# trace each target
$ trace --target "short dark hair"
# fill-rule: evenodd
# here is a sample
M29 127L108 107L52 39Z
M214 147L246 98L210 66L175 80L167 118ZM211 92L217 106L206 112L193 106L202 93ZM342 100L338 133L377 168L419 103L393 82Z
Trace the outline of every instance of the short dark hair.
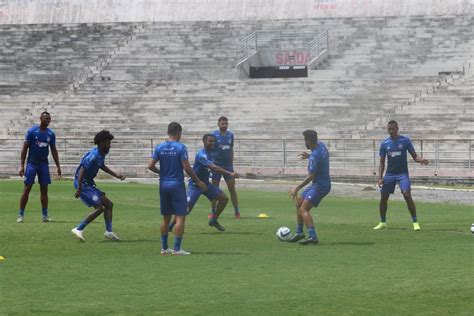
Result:
M227 117L223 116L222 116L218 118L218 123L220 123L222 121L228 121Z
M313 130L305 130L303 133L305 140L307 140L311 142L312 144L316 144L318 140L317 132Z
M43 111L40 115L40 117L44 115L50 115L50 113L46 111Z
M110 132L106 130L102 130L95 135L94 140L94 144L98 145L104 141L113 140L114 138L114 137Z
M388 123L388 125L396 125L398 128L398 125L397 121L394 120L390 120Z
M168 135L177 135L177 134L182 132L182 127L179 123L175 122L170 122L168 126L168 132L167 130Z
M204 136L202 138L203 142L209 137L215 138L215 136L211 134L207 133L209 134L202 135Z

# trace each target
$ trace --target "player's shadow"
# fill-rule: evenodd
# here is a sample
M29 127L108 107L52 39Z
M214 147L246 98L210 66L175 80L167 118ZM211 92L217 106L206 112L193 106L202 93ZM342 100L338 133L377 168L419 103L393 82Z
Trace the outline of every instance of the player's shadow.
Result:
M368 242L362 242L346 241L342 241L340 242L325 242L320 245L324 246L322 245L333 246L372 246L376 244L376 243L372 241Z
M224 252L226 251L221 252L217 251L207 252L200 252L192 251L192 255L194 256L195 255L247 255L246 253L238 252Z
M265 235L265 233L259 232L235 232L229 231L221 232L215 231L212 231L208 232L203 232L189 233L189 235L230 235Z
M158 243L161 241L159 240L142 239L128 240L123 240L123 239L118 242L120 243L147 243L149 242ZM114 241L106 240L101 241L104 242L112 242Z
M51 225L57 224L68 223L77 224L77 221L64 221L58 220L54 220L45 224L53 224Z

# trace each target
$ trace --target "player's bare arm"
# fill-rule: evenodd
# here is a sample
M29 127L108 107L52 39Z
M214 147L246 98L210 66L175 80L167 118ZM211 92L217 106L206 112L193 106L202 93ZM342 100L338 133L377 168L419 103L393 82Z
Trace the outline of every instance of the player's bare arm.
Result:
M216 171L221 173L226 174L235 178L239 178L239 174L236 172L231 172L224 169L214 164L209 165L209 167L211 170Z
M429 164L429 160L423 158L417 155L417 153L415 152L411 153L410 151L410 154L414 160L415 162L420 163L423 165L427 165Z
M188 160L183 160L182 163L183 168L185 171L193 180L203 192L207 191L207 185L199 179L195 173L190 165Z
M160 174L160 170L156 167L156 165L158 161L154 159L150 159L148 163L148 169L153 172L157 174Z
M312 173L308 175L308 176L301 184L295 187L291 190L289 191L289 195L294 201L297 197L298 191L302 188L306 186L308 184L313 181L315 176L314 173Z
M57 149L55 145L50 145L51 147L51 151L53 158L54 161L56 165L57 169L57 173L60 179L62 176L62 171L60 166L59 157Z
M21 157L21 162L19 172L19 174L22 178L24 175L25 168L24 170L24 168L27 154L29 146L29 142L25 141L23 144L22 151L21 149L21 154L20 159Z
M380 156L379 171L378 183L377 183L379 187L382 187L383 183L383 178L385 167L385 156L381 157Z
M113 171L106 166L105 165L100 169L107 173L113 176L114 177L119 179L123 181L125 178L126 177L120 174L118 174Z

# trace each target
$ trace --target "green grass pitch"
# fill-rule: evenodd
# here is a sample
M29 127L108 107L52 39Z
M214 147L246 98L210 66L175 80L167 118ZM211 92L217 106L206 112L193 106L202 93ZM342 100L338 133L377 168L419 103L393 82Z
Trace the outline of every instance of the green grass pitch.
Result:
M372 228L378 221L377 201L340 198L329 195L313 213L321 243L317 246L303 246L278 241L274 233L281 226L295 227L294 206L285 193L272 193L240 190L242 220L233 219L231 204L224 212L220 221L227 231L222 233L207 225L208 202L203 196L188 219L183 247L194 254L184 257L160 256L159 211L158 185L99 183L100 187L114 203L114 231L124 240L120 243L103 240L104 224L101 216L85 230L86 243L79 243L69 231L83 219L88 210L81 202L73 197L74 190L70 181L55 182L50 188L50 215L56 222L41 223L38 185L33 187L23 224L15 224L22 182L6 180L0 182L0 255L6 257L0 264L0 315L42 314L93 315L378 315L473 315L473 237L469 229L473 214L472 206L417 203L422 231L413 231L408 212L403 202L390 201L388 217L389 229L374 232ZM260 212L268 212L270 219L256 219Z

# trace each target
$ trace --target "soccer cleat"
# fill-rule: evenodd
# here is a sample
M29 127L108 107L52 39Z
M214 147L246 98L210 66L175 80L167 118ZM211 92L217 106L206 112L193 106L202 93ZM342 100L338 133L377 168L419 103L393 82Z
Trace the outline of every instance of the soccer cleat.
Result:
M240 212L236 212L235 215L235 219L241 219L241 217Z
M104 234L104 237L107 239L114 241L120 241L120 239L115 233L106 231Z
M420 223L415 222L414 224L413 222L413 227L415 231L419 231L421 228L419 224Z
M292 237L291 236L289 240L288 238L288 242L292 242L293 243L297 242L302 239L305 238L305 235L301 233L295 233Z
M77 227L71 230L72 234L76 236L79 240L84 242L85 240L85 239L83 235L83 231L77 229Z
M173 254L173 251L171 249L167 248L168 249L161 249L161 255L168 255Z
M385 229L387 225L387 224L383 222L379 222L379 224L377 226L373 227L373 230L378 230Z
M309 237L307 238L299 241L300 246L301 245L307 245L314 244L318 244L319 242L317 238Z
M211 221L213 220L209 221L208 225L212 227L214 227L218 230L221 231L225 231L225 228L218 223L217 221Z
M17 223L23 223L24 218L22 217L24 216L18 216L16 222Z
M182 249L181 249L178 251L174 250L172 253L173 256L187 255L191 255L191 253L186 251Z
M53 222L53 220L48 216L43 216L42 218L42 222Z

